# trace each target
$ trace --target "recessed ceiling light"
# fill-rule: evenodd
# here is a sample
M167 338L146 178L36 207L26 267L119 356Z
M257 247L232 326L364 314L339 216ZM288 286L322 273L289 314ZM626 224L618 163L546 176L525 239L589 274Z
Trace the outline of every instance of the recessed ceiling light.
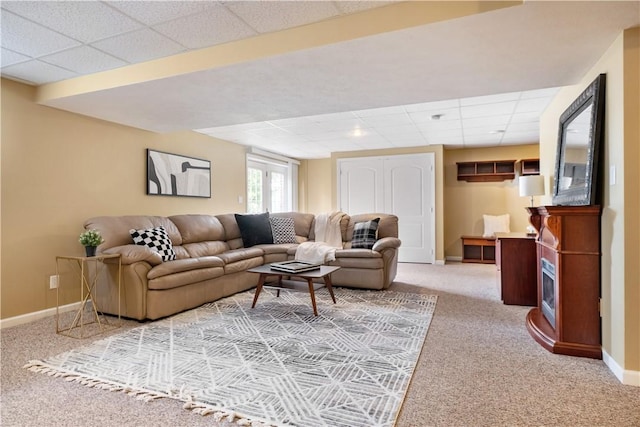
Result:
M355 137L359 137L363 135L365 133L359 128L360 127L356 128L351 132L351 135Z

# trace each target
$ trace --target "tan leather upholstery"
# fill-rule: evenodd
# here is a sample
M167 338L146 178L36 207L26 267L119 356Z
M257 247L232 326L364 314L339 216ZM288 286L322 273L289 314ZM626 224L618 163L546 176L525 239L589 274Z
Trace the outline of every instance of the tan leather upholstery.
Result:
M263 244L244 249L240 232L234 214L210 215L195 215L191 214L167 217L151 216L104 216L87 219L85 229L97 229L106 240L98 248L98 253L121 254L122 280L120 303L122 316L140 320L164 317L255 287L258 275L245 272L251 267L294 258L298 244ZM336 260L330 264L342 267L332 274L333 285L370 289L387 289L397 274L397 254L400 243L398 237L398 220L396 216L385 214L366 214L350 216L345 214L340 223L344 249L336 250ZM177 260L164 262L157 253L146 247L133 244L129 230L157 227L161 225L167 230L177 256ZM117 263L109 259L106 281L101 281L95 297L101 309L107 313L116 314L118 310ZM372 249L350 249L355 223L372 219L379 218L378 240ZM300 243L314 239L315 215L306 213L289 212L270 214L274 216L293 218L297 242Z

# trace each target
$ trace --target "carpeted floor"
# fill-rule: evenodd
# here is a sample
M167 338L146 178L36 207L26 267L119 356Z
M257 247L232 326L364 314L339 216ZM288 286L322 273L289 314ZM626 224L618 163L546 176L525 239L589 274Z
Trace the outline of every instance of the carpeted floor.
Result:
M397 291L439 295L436 311L397 423L396 427L444 426L640 426L640 388L621 385L602 361L551 354L535 343L527 333L524 322L528 307L506 306L499 302L495 266L453 263L445 266L400 264L397 278L391 289ZM49 357L105 336L80 341L55 334L54 318L50 318L1 331L0 425L5 426L205 426L228 425L183 409L181 402L160 398L148 403L123 394L90 388L22 369L27 360ZM138 322L126 321L124 328L139 326Z

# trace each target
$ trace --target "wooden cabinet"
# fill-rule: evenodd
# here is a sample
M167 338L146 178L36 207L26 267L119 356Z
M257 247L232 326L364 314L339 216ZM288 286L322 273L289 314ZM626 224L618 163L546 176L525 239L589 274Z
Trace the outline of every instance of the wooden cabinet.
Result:
M537 247L537 269L538 273L537 294L537 307L532 309L527 315L526 324L528 331L537 342L550 352L581 357L602 358L600 329L601 329L599 306L600 294L600 225L601 207L594 205L588 206L548 206L528 208L531 223L538 230Z
M520 176L536 175L540 175L540 163L539 159L522 159L520 162Z
M469 263L482 263L491 264L495 263L496 256L495 253L495 238L487 238L475 236L462 236L463 257L462 262Z
M528 236L524 233L497 233L496 238L496 263L499 274L498 279L501 291L501 298L504 304L510 305L537 306L537 263L535 238Z
M515 166L516 160L498 160L494 161L457 162L457 179L469 182L494 182L507 180L511 180L515 178Z

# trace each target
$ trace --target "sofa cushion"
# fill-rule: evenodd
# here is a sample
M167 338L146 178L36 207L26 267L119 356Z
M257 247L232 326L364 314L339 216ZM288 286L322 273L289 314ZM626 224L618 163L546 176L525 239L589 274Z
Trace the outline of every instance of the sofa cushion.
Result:
M207 256L209 257L192 258L167 262L163 263L152 268L147 274L147 278L151 280L157 278L181 272L201 269L215 267L224 267L224 261L218 257L212 256Z
M176 254L174 250L170 239L164 226L160 226L152 228L140 230L132 229L129 231L133 240L136 245L146 246L159 253L163 261L170 261L176 259Z
M289 217L278 217L270 216L269 219L272 231L273 239L273 243L278 244L293 243L297 243L295 229L295 223L293 218Z
M222 224L215 216L200 214L185 214L168 217L175 225L179 231L182 237L182 245L190 243L196 243L208 241L226 241L225 231Z
M377 240L377 231L380 218L376 218L371 220L363 222L359 222L354 225L354 230L351 248L356 248L371 249Z
M246 248L260 244L273 243L273 239L270 222L269 221L269 213L267 212L260 214L235 214L235 218L241 233L244 248Z
M258 248L239 248L241 249L230 250L220 254L216 256L221 259L225 264L225 265L243 260L262 257L264 253L262 249Z

